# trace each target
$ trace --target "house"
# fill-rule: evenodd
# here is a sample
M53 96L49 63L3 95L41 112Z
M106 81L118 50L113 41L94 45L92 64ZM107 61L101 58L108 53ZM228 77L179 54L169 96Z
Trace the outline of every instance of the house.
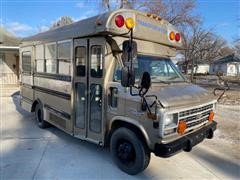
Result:
M210 68L209 64L204 63L200 63L194 66L194 74L208 74L209 72L209 68ZM187 68L187 74L191 74L191 66L192 68L191 64L188 64L188 66L186 69L186 62L184 61L178 61L177 64L177 66L181 72L185 72Z
M0 84L3 85L18 85L19 65L19 48L18 46L20 42L20 39L15 37L5 30L6 29L0 28Z
M194 73L197 74L208 74L209 72L210 65L205 63L203 63L196 65L194 68Z
M214 74L216 75L218 73L222 74L226 76L240 76L240 55L235 53L224 57L214 61L210 66L210 74Z

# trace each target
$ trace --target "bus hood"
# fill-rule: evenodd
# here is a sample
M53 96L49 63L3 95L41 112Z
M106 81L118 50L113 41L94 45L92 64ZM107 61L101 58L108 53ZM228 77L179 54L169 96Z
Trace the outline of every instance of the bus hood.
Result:
M217 99L212 93L196 85L191 84L187 83L182 83L180 84L173 84L165 86L158 86L152 87L150 91L149 89L148 95L152 95L153 94L157 96L159 101L160 101L165 108L175 107L184 106L190 106L194 105L201 104L213 101Z

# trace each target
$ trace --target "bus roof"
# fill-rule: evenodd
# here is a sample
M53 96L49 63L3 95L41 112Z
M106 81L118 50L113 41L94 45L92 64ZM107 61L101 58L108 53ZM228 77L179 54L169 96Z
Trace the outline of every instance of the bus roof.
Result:
M134 10L125 9L121 9L115 11L109 12L76 22L69 25L64 26L51 30L34 35L23 39L22 43L33 44L43 43L68 39L78 38L82 37L98 35L120 35L129 36L125 34L129 31L126 26L120 27L116 26L115 20L116 16L121 15L126 19L130 17L134 20L135 25L133 29L133 37L140 40L149 41L177 48L182 46L182 40L176 41L175 39L171 40L169 36L171 32L178 33L175 27L165 20L153 15L144 13Z

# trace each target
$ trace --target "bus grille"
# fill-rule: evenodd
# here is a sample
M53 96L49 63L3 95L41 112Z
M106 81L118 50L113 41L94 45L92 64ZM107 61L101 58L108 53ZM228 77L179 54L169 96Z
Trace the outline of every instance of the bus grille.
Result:
M208 117L210 112L213 111L213 104L211 104L197 108L194 108L189 110L183 111L179 113L179 119L184 119L187 125L187 131L189 131L193 129L198 126L200 126L207 123L208 121Z

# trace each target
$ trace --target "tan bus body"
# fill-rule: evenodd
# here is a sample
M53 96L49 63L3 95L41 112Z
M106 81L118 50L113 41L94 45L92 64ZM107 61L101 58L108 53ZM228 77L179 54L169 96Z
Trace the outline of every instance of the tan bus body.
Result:
M151 151L162 157L168 157L181 150L190 151L192 147L200 142L206 137L211 138L216 127L215 121L209 121L209 113L214 111L216 100L210 93L203 89L186 81L183 76L173 68L168 58L176 56L176 49L182 46L181 40L178 42L169 40L169 33L177 30L165 20L158 18L153 18L137 11L123 9L91 18L49 31L41 33L23 40L20 49L21 106L30 112L35 112L39 127L45 128L49 123L61 129L72 136L104 146L110 144L111 153L114 154L114 148L112 144L116 144L119 136L126 133L126 139L137 138L135 142L120 143L119 151L124 152L130 147L132 154L125 154L128 160L134 161L130 167L124 165L126 160L113 158L119 167L124 171L130 174L136 174L144 170L148 166ZM156 107L156 119L150 118L147 112L142 109L142 97L130 95L130 88L121 86L121 68L125 66L121 58L123 42L129 39L127 27L117 27L114 21L117 15L122 15L125 19L131 17L134 21L133 38L137 45L137 53L140 59L162 58L166 63L166 67L172 67L174 72L179 75L181 82L165 83L152 83L147 94L154 94L158 99ZM182 119L186 119L186 130L183 135L178 133L179 124ZM165 120L170 117L176 121L174 126L167 126ZM148 98L149 105L154 102L153 98ZM143 160L137 156L143 152ZM153 66L154 73L160 71ZM138 93L138 89L134 89L134 93ZM196 134L200 136L200 139L196 139ZM121 149L122 145L126 149Z

